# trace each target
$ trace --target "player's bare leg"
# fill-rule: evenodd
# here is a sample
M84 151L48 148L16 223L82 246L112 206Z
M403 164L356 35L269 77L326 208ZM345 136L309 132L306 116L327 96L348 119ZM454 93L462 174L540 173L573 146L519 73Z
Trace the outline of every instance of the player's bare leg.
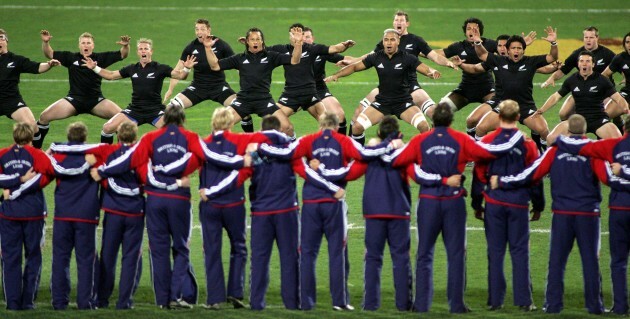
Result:
M574 97L570 95L563 103L559 112L559 116L561 121L564 121L568 119L571 115L575 114L575 102L573 98Z
M359 102L359 105L355 108L353 116L350 125L349 129L349 133L352 137L353 133L353 126L356 121L361 113L370 106L372 102L374 102L376 96L379 92L378 88L375 88L363 99Z
M426 119L424 115L421 111L420 108L414 105L410 107L401 114L401 119L406 122L410 124L417 129L421 133L428 131L430 129L429 124Z
M91 112L92 114L101 118L109 120L110 119L121 112L121 110L119 106L110 100L105 99L100 102L93 108ZM113 135L118 127L116 125L111 132L110 134L105 131L101 131L101 143L107 143L112 144L114 139Z
M347 125L345 114L345 112L339 101L333 96L327 96L322 101L327 112L332 112L336 114L340 120L340 123L338 132L342 134L346 135Z
M476 127L476 132L475 139L479 140L488 133L495 130L499 125L499 117L497 113L493 112L488 112L483 116L479 122Z
M357 119L352 127L352 138L356 141L363 145L365 142L365 131L370 127L375 124L380 123L384 116L381 112L377 111L374 107L370 106L362 111L357 118Z

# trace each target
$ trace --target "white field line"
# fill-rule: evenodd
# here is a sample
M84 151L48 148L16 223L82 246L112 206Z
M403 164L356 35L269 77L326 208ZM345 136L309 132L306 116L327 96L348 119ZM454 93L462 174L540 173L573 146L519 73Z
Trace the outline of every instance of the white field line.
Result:
M329 88L333 89L338 86L348 85L359 86L368 85L377 86L379 82L375 81L373 82L367 81L369 82L345 81L342 80L337 83L328 84ZM32 78L30 79L21 79L20 82L52 83L68 83L68 79L46 79ZM423 86L450 86L454 87L458 85L458 82L424 82L420 84ZM125 80L111 81L105 80L101 83L106 84L130 84L130 80ZM272 83L276 85L283 85L286 83L282 81L273 81ZM539 87L543 82L534 82L533 85ZM189 81L179 81L179 83L187 84L192 83ZM556 86L561 86L562 82L556 80ZM228 83L231 85L236 85L239 83L230 81Z
M591 8L586 9L564 8L453 8L407 8L406 12L433 13L535 13L558 14L621 14L630 13L630 8L601 9ZM391 13L392 8L374 8L356 7L356 8L344 7L235 7L192 6L184 8L189 11L213 11L256 12L260 11L287 12L361 12ZM34 5L7 4L0 5L0 9L11 10L55 10L98 11L102 10L119 11L182 11L182 6L94 6L72 5Z

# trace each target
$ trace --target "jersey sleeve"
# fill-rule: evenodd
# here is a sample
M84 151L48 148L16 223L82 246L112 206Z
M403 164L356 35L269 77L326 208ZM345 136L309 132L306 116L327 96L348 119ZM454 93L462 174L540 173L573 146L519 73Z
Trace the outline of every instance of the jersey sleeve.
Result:
M422 133L412 138L404 147L397 150L392 154L391 158L393 167L401 167L406 166L413 163L421 164L421 159L422 153L420 149L420 145L424 138Z
M96 54L96 58L95 60L100 67L105 68L106 68L115 63L122 60L122 57L120 51L108 51L110 52L105 52Z
M162 64L160 64L158 70L159 74L164 77L171 77L171 74L173 70L173 68L168 65Z
M619 142L621 138L614 139L607 139L589 143L585 144L579 151L579 154L582 155L600 159L610 162L614 162L613 153L614 149Z
M606 181L602 181L612 189L619 191L626 192L630 192L630 178L629 180L630 173L630 169L626 167L622 167L621 176L614 175L608 163L606 163Z
M564 97L565 96L571 92L571 82L572 77L569 78L563 82L561 87L557 92L560 96Z
M417 164L413 164L413 175L410 175L415 182L424 187L434 187L439 186L445 183L448 177L444 177L438 174L428 173L422 169L421 165Z
M288 54L281 54L277 52L270 51L269 53L268 51L268 55L273 62L274 66L286 65L291 64L292 56L291 54L287 55Z
M449 46L443 49L446 58L450 58L459 54L460 50L462 49L460 43L456 42L449 45Z
M13 188L21 184L20 177L21 177L19 173L15 173L13 174L0 174L0 188L8 189Z
M619 55L618 53L612 60L608 67L609 67L612 72L614 72L621 73L622 71L623 62L623 58L620 53Z
M518 174L507 176L499 176L499 188L504 189L514 189L524 187L532 184L540 180L549 173L557 151L557 147L551 147L542 156Z
M73 54L71 52L67 51L54 51L53 55L53 59L55 59L59 61L64 67L68 67L70 65L74 62L72 58Z
M122 78L129 78L134 73L133 70L134 65L132 64L130 64L120 69L119 72Z
M12 191L10 195L9 200L14 200L18 198L23 195L41 190L52 180L45 175L38 173L32 178L24 183L20 185L20 187Z
M343 60L344 58L344 56L340 54L336 53L335 54L329 55L327 54L323 56L327 62L336 63Z
M413 72L415 72L416 68L423 63L415 56L411 55L407 55L406 60Z
M320 175L308 165L305 158L300 158L292 161L293 170L310 184L315 186L330 193L330 194L334 194L341 189L341 188Z
M311 54L318 55L326 55L328 54L330 49L329 46L324 45L320 44L311 44L313 45L309 45L309 49L311 52Z
M533 67L536 69L545 66L549 64L546 59L547 55L538 55L531 57L533 61L532 62Z
M240 68L240 53L239 55L235 55L222 59L221 58L218 62L221 70L238 69Z
M572 52L570 56L565 59L564 63L560 69L564 74L568 74L575 68L577 68L577 65L579 52L575 51L573 52Z
M215 152L209 148L208 148L206 143L200 140L200 145L203 151L203 158L208 162L225 169L231 169L231 170L243 168L244 164L244 157L240 155L228 156L221 153Z
M183 50L180 56L180 60L183 61L187 61L185 60L189 57L188 56L192 55L193 50L192 49L192 44L188 44Z
M32 61L29 59L25 57L21 57L19 65L20 69L20 73L24 73L39 74L39 63Z
M488 39L484 38L483 41L483 45L488 52L488 53L493 54L498 52L497 49L497 43L496 41L492 39Z
M376 53L372 53L368 55L367 55L362 61L366 68L367 69L368 69L374 66L376 62Z
M416 36L416 40L418 44L419 50L425 57L433 50L429 45L422 37Z

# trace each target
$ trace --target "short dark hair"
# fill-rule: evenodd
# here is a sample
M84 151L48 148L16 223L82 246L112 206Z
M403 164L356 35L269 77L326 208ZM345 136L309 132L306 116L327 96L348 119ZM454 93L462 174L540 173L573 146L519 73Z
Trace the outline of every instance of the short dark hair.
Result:
M262 46L263 46L263 50L266 50L266 46L264 36L264 34L262 30L256 27L253 27L247 30L245 38L247 40L245 41L246 49L247 51L249 48L249 44L248 46L247 39L248 39L250 34L254 32L259 32L261 36L261 39L263 43Z
M596 37L599 37L599 32L597 27L593 26L589 26L587 27L582 31L584 32L588 31L595 32Z
M280 130L281 126L280 120L275 116L273 115L268 115L262 118L261 126L262 130Z
M313 28L307 27L309 26L304 26L302 30L304 31L302 32L309 32L314 33L312 29Z
M303 24L299 23L295 23L293 24L289 27L289 31L292 31L290 30L294 28L298 27L296 28L301 28L303 31L305 28L305 26Z
M408 14L405 11L399 10L395 13L395 17L398 16L404 16L406 20L406 22L409 22L409 18Z
M507 34L503 34L499 35L496 39L497 42L501 40L507 40L511 37Z
M209 28L211 28L209 21L206 19L200 18L196 20L196 24L203 24L207 26Z
M398 132L399 132L399 125L398 121L395 117L391 116L385 116L382 120L379 125L378 133L378 137L382 140L386 139L389 136L393 133Z
M184 124L185 120L185 114L182 107L172 106L171 107L167 107L164 113L163 118L164 125L172 125L181 126Z
M579 59L579 56L584 56L582 55L590 56L593 62L594 60L594 56L592 52L585 50L584 50L579 53L578 57Z
M470 17L464 21L462 28L462 29L465 35L466 31L467 24L472 23L478 24L480 36L482 36L484 31L484 27L483 22L479 19L474 17Z
M14 142L18 145L25 145L33 141L34 134L33 129L30 125L24 122L14 123L13 130L13 136Z
M86 125L82 122L74 122L69 125L67 129L67 138L69 142L75 142L84 143L87 139L88 129Z
M523 50L525 50L527 46L525 41L523 37L519 35L513 35L509 37L506 43L506 46L509 50L510 45L514 42L518 42L522 44L523 48Z
M450 126L453 120L454 115L452 110L450 106L446 103L440 101L434 110L433 117L433 125L441 127L446 127Z

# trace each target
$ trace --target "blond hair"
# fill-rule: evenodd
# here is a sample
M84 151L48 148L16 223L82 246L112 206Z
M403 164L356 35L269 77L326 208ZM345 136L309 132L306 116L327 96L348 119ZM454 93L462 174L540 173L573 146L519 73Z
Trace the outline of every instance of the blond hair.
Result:
M339 125L339 118L336 113L328 112L323 113L319 118L319 123L320 129L337 129Z
M93 43L94 42L94 38L92 34L88 32L86 32L82 33L79 37L79 43L81 40L81 38L88 38L92 39Z
M145 43L149 45L150 49L152 49L153 41L151 39L145 38L140 38L137 42L137 46L141 45L139 44Z
M24 122L20 122L13 125L13 136L14 142L18 145L25 145L29 143L33 140L34 132L32 127L28 124Z
M503 100L499 105L499 118L504 121L510 123L517 121L520 115L520 110L519 106L517 102L513 100Z
M213 131L225 130L229 130L234 122L234 116L228 108L224 107L219 107L214 110L212 117L212 127Z
M138 129L137 124L133 122L129 121L130 122L124 122L119 125L117 129L118 140L123 143L132 143L136 141Z

